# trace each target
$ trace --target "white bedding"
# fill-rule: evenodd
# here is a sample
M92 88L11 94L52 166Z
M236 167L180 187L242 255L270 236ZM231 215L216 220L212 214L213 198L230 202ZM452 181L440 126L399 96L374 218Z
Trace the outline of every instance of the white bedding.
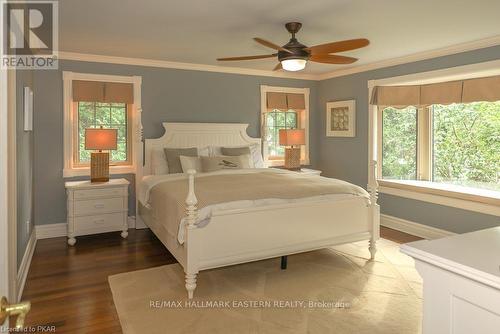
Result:
M206 206L198 211L198 216L197 225L201 227L207 225L214 212L222 210L228 210L261 207L279 204L329 201L338 201L350 199L358 196L351 194L331 194L294 199L290 199L270 198L254 200L240 200ZM147 208L151 208L150 203L150 193L153 188L160 183L185 179L187 183L188 175L180 173L178 174L152 175L144 176L139 186L138 200ZM212 175L259 173L262 169L257 168L252 169L222 170L206 173L197 173L195 178L201 178ZM182 219L177 230L177 238L180 244L183 244L185 240L185 229L186 219ZM281 169L277 172L286 173L296 173ZM369 200L365 198L368 206ZM195 182L195 193L196 191L196 180ZM310 176L314 178L319 176Z

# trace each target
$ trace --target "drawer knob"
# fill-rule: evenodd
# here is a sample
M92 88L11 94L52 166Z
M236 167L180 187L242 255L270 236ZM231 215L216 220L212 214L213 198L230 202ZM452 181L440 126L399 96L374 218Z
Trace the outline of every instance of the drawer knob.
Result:
M95 224L103 224L104 223L104 219L97 219L93 221Z

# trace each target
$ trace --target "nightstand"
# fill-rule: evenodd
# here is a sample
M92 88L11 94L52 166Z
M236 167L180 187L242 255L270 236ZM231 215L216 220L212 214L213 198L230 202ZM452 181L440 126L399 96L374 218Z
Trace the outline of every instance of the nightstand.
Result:
M297 172L304 174L307 174L320 176L322 172L323 171L311 169L305 168L301 168L300 172L299 169Z
M121 236L125 239L128 235L128 188L129 182L125 179L112 179L108 182L94 183L87 181L82 181L66 182L65 185L67 196L68 245L73 246L76 242L75 236L86 235L116 231L122 231Z

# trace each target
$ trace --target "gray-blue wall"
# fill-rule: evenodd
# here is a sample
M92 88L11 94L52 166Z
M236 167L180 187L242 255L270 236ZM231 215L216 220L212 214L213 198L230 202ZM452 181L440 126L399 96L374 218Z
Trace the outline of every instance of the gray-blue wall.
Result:
M319 119L317 138L318 147L312 149L317 149L318 167L323 171L325 176L339 178L365 187L367 183L368 149L368 80L378 79L434 70L493 60L500 59L500 46L489 48L421 61L385 68L324 80L319 83L318 92L318 107L321 111ZM382 213L394 216L427 225L459 233L500 225L500 218L495 216L481 214L472 212L399 197L381 194L380 201ZM331 101L356 99L356 138L337 138L325 136L326 102Z
M318 83L314 81L287 79L196 71L69 61L61 61L59 70L36 71L34 80L36 97L34 121L36 130L35 135L35 221L37 225L45 224L62 223L66 221L66 208L64 182L62 175L63 165L63 88L62 71L69 71L89 73L125 75L142 75L142 120L145 138L154 138L163 135L162 122L229 122L249 123L248 134L252 136L260 136L260 85L268 85L298 87L307 87L311 89L310 99L311 135L310 139L312 148L317 146L316 128L318 112L316 106L316 90ZM134 188L130 187L130 214L135 215ZM311 165L317 161L317 151L310 152ZM125 176L133 181L133 175Z
M24 86L33 88L33 71L29 70L18 70L16 73L16 145L17 201L17 264L19 268L31 233L33 229L33 221L32 217L33 209L32 205L33 201L33 132L24 131ZM27 225L26 221L30 221L30 226Z
M166 121L191 122L244 122L250 124L248 132L252 136L259 136L260 110L260 84L310 88L311 165L324 171L324 175L343 179L365 187L367 182L368 110L367 81L371 80L492 60L500 58L500 46L360 73L317 82L311 81L182 70L71 61L62 61L58 71L38 71L34 72L35 104L34 161L35 195L34 210L35 224L49 224L66 222L64 180L62 176L63 162L63 130L62 71L125 75L141 75L143 80L142 89L143 120L145 138L161 137L163 130L160 123ZM500 224L497 217L381 194L380 201L383 213L455 232L465 232ZM327 101L355 99L357 104L356 138L334 138L325 136L325 106ZM130 215L134 214L134 192L131 186ZM125 175L133 182L133 175Z

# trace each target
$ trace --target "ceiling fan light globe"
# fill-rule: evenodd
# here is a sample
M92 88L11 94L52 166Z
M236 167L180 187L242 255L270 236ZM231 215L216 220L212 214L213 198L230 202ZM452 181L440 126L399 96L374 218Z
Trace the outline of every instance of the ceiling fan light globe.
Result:
M299 71L304 69L306 65L307 61L304 59L286 59L281 61L282 68L287 71Z

